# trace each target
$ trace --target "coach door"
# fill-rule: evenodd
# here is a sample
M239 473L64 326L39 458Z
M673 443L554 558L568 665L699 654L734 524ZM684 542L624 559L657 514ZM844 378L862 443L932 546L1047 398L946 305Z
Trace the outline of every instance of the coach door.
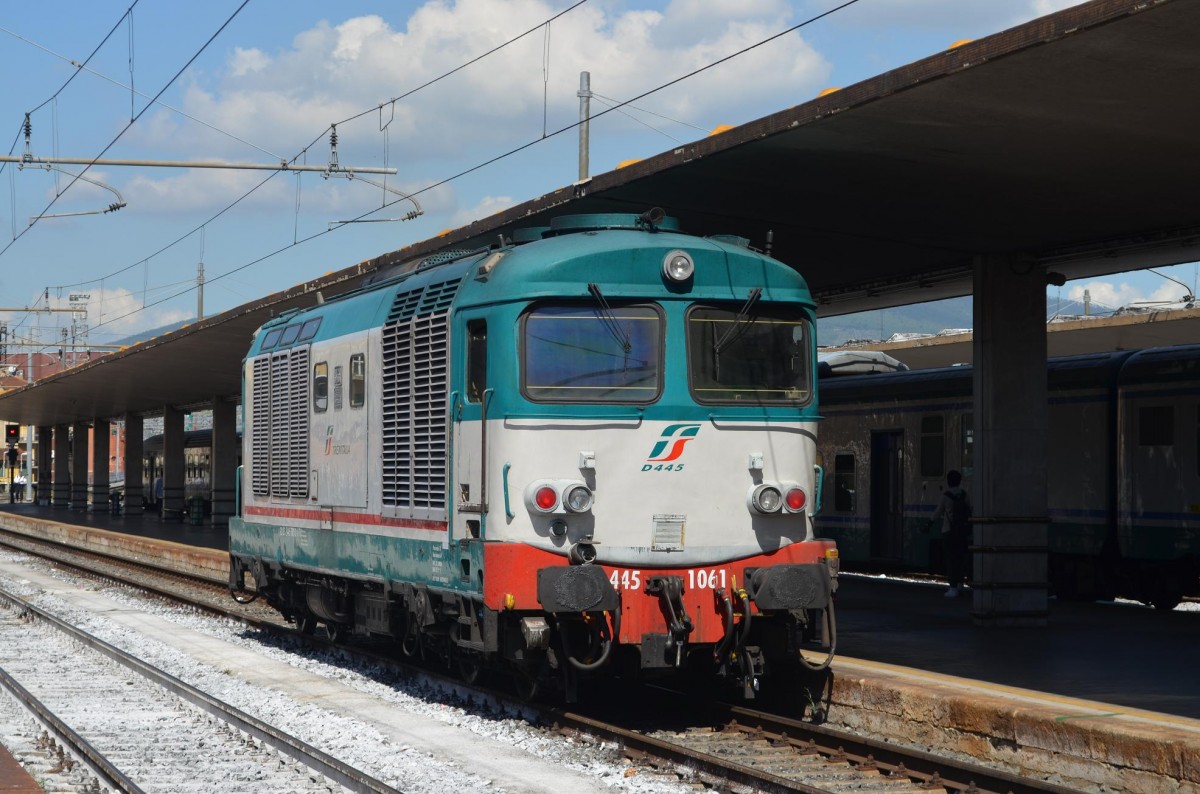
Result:
M872 432L871 477L870 490L871 498L871 556L875 559L900 559L902 551L903 509L903 468L904 460L902 431Z

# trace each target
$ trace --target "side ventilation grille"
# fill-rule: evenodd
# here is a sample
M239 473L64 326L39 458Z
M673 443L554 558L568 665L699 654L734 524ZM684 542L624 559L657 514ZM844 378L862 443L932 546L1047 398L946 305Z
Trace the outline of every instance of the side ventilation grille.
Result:
M383 358L382 451L382 498L385 511L396 516L443 521L446 517L447 411L449 335L448 312L462 280L456 279L397 294L382 335Z
M285 498L304 498L308 496L309 442L309 348L305 346L261 356L252 361L251 372L253 378L250 441L251 463L251 486L255 496Z

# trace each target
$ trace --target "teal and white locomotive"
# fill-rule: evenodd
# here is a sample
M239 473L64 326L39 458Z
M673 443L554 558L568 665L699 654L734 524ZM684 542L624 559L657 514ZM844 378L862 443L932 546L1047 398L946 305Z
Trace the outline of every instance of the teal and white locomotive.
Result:
M567 216L485 251L456 252L411 263L346 295L272 320L259 330L245 361L243 459L239 511L230 524L231 586L236 595L253 588L305 632L321 624L334 639L353 632L394 638L406 654L440 657L471 678L484 669L510 672L526 694L553 682L572 698L587 676L688 670L731 678L751 696L762 677L828 663L834 648L832 609L838 563L835 543L814 537L813 516L817 499L814 301L799 273L735 238L685 236L674 220L654 211L639 215Z

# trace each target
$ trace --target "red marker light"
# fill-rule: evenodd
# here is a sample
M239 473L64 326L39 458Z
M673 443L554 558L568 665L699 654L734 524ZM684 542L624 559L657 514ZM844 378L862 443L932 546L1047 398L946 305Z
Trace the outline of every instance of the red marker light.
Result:
M540 510L549 511L555 507L558 501L558 494L551 486L543 486L536 491L535 498L535 504Z
M806 503L806 496L803 490L799 488L793 488L788 490L785 497L785 502L788 509L792 511L799 511L803 509Z

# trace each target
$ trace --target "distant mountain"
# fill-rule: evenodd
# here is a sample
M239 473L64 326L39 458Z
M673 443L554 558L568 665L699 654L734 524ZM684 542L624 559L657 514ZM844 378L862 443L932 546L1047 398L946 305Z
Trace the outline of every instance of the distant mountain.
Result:
M948 329L969 329L973 327L972 297L966 296L958 298L829 318L818 319L818 343L822 346L839 346L851 341L884 341L896 334L935 334ZM1152 310L1155 306L1116 308L1092 300L1086 305L1081 301L1067 300L1048 294L1046 315L1047 321L1074 319L1084 317L1105 317L1115 314ZM1183 308L1183 304L1163 304L1157 308Z
M817 328L818 344L822 346L834 346L844 344L852 340L884 340L897 333L920 333L935 334L948 328L972 328L972 300L970 296L947 300L819 319Z

